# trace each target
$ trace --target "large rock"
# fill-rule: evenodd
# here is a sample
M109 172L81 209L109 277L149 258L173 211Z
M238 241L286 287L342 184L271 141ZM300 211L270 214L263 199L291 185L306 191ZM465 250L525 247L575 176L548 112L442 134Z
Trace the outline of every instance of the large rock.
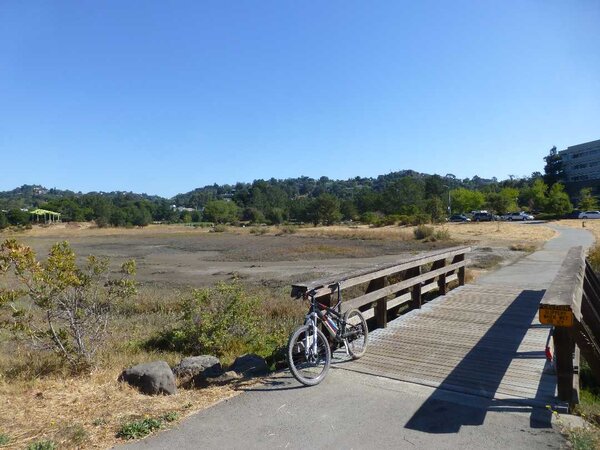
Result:
M176 382L175 377L168 363L164 361L157 361L134 366L123 371L117 381L124 381L137 388L142 392L151 395L162 394L171 395L177 392Z
M230 383L238 380L243 377L234 371L228 371L216 377L201 378L199 375L193 381L194 386L201 387L211 385L222 385Z
M202 355L200 356L186 357L176 366L173 369L174 374L179 378L185 381L188 381L193 378L202 378L217 377L224 373L220 361L217 357L210 355Z
M234 371L246 377L261 375L265 375L268 371L268 367L265 359L255 354L246 354L237 358L229 369L230 371Z

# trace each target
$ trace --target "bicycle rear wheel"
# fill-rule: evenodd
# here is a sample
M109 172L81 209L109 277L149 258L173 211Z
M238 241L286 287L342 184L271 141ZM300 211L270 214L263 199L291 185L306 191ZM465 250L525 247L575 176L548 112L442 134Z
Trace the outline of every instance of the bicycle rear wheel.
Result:
M308 386L312 386L321 382L325 377L330 367L331 353L328 342L324 334L320 330L316 329L316 336L314 336L312 326L304 325L296 330L290 337L288 345L288 362L290 370L293 376L301 383ZM315 353L312 344L316 338L317 344ZM306 349L307 340L309 345L308 352Z
M345 333L348 346L348 350L353 359L357 359L364 355L367 348L368 334L368 329L366 321L358 309L350 309L344 315L344 320L346 324L346 331Z

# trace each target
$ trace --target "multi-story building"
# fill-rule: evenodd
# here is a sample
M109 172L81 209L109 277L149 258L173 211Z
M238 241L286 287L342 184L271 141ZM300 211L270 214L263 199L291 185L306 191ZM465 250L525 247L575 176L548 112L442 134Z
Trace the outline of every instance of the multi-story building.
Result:
M568 147L568 148L559 152L562 162L564 173L564 179L567 190L572 196L576 196L582 188L592 187L595 193L600 193L600 140L589 142Z

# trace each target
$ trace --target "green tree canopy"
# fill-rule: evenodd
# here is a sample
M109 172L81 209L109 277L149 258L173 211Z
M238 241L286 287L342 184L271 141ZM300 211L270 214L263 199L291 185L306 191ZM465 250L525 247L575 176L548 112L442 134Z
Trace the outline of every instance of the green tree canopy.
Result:
M484 194L478 191L471 190L464 188L459 188L451 191L452 207L452 211L463 213L481 209L485 202L485 198Z
M233 201L219 200L214 200L207 203L204 210L204 216L205 220L217 223L229 223L237 221L239 219L240 209Z

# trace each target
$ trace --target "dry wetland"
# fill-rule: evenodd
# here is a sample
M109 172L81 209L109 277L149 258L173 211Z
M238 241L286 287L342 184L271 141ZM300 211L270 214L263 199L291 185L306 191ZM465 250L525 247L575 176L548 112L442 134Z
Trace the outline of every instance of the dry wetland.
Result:
M0 330L0 442L1 448L53 448L32 445L52 442L60 448L107 448L123 440L118 436L124 425L150 419L158 420L156 428L167 427L177 420L239 393L239 385L215 386L196 389L180 389L174 396L147 396L116 380L120 372L133 364L160 359L174 366L184 354L177 348L148 347L148 340L171 329L181 321L183 300L193 294L191 289L210 287L219 282L236 283L255 299L265 320L285 320L288 327L301 317L304 305L289 298L290 283L370 266L437 248L467 244L473 246L471 278L498 265L510 263L541 246L556 233L544 225L504 223L436 224L437 239L415 239L414 227L389 226L377 228L362 226L298 227L233 227L217 232L204 228L158 225L132 229L96 228L88 224L58 224L19 232L7 231L0 233L0 240L15 239L33 248L41 259L57 241L68 241L78 256L96 255L110 257L112 271L130 257L137 262L138 294L119 307L112 320L108 339L92 371L73 375L53 354L40 354L25 342L12 339L9 332ZM225 366L233 361L236 349L234 345L220 358ZM587 224L596 236L600 235L600 224ZM277 328L279 342L283 338L284 329ZM573 221L572 226L581 226L581 221Z

